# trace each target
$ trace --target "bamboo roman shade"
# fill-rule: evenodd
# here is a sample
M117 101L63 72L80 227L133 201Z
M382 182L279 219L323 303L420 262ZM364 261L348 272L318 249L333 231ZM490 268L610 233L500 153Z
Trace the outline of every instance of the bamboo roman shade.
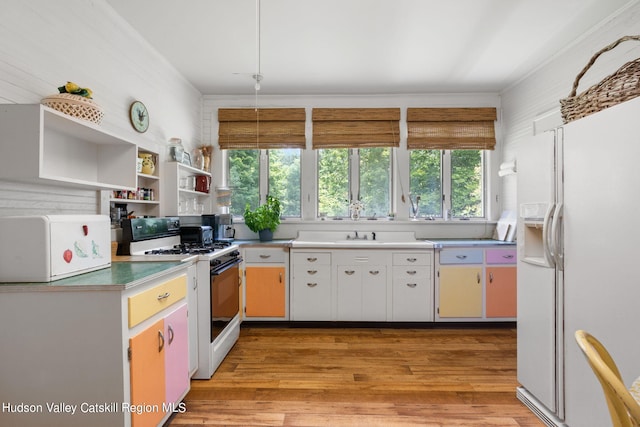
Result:
M220 149L265 149L288 148L305 148L305 124L306 116L304 108L269 108L261 109L248 108L244 109L218 109L219 133L218 131Z
M332 148L357 148L380 147L399 147L399 130L400 108L314 108L312 113L313 125L313 149Z
M493 150L496 144L494 122L497 118L496 108L407 108L407 124L408 130L407 149L482 149Z

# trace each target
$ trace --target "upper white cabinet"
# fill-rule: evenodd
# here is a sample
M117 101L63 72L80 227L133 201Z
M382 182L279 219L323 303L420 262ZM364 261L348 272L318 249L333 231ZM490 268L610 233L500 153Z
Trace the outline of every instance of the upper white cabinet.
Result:
M136 144L118 137L105 131L93 123L75 118L39 104L1 104L0 109L0 144L3 154L0 158L0 179L46 183L85 188L137 190L136 168L137 148Z

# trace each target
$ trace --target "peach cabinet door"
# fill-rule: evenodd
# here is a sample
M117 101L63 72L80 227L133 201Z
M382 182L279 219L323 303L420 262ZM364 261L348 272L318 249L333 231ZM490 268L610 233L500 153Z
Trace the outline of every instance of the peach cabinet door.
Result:
M441 267L440 272L439 295L439 317L470 317L482 317L482 283L481 281L482 267Z
M486 270L485 284L486 282L486 317L516 317L516 307L517 303L516 292L517 287L516 282L517 278L516 267L488 267Z
M131 358L130 365L131 389L131 405L145 405L145 408L153 408L157 405L158 410L132 411L132 427L139 427L156 426L165 415L162 409L165 396L165 344L164 323L162 319L130 339Z
M260 317L281 317L285 316L285 267L246 267L246 292L245 312L247 316Z

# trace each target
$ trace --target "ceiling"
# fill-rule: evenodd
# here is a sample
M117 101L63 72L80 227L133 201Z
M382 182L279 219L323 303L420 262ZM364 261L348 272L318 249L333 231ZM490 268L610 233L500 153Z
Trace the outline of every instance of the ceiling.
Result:
M260 94L392 94L471 92L497 92L515 83L580 36L627 4L628 0L271 0L106 0L115 10L204 95L253 94L258 64L262 77ZM259 1L259 26L256 19Z

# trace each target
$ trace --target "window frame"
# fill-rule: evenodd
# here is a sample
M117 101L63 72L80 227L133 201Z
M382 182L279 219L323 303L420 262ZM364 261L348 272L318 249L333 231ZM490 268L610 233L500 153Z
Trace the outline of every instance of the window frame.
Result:
M277 150L277 148L273 149L244 149L247 150L251 150L258 151L258 165L259 205L264 204L269 193L269 150ZM304 205L302 200L303 188L303 163L302 159L304 150L299 148L300 154L300 180L299 184L300 188L300 216L290 216L282 215L282 218L291 219L302 219L304 214ZM230 173L231 167L229 161L229 150L223 150L223 161L226 165L225 179L232 191L236 191L236 188L230 180ZM243 215L237 213L233 215L234 220L243 220Z
M482 175L480 184L481 188L482 198L481 202L482 216L471 217L461 216L452 216L452 196L453 192L452 177L452 150L446 149L440 149L441 166L440 177L441 192L440 197L442 201L440 216L432 215L418 218L446 220L448 219L471 220L487 220L488 207L487 204L488 194L487 177L488 173L487 160L487 150L479 149L481 160L481 165ZM418 150L408 150L408 168L409 188L411 188L411 178L412 174L410 157L412 151Z
M350 200L346 201L347 205L352 201L360 197L360 148L326 148L329 149L341 149L348 150L348 178L349 182L348 189L348 193ZM389 211L394 211L395 199L394 183L395 169L394 165L396 160L396 147L387 147L389 150L389 179L388 186L389 198L388 202L389 206ZM320 214L320 208L319 191L316 190L315 219L332 218L338 218L345 219L349 218L349 211L345 216L323 217ZM315 183L316 189L319 187L319 156L318 154L319 150L315 150ZM377 148L384 149L385 147L361 147L367 149ZM388 212L382 213L385 217Z

